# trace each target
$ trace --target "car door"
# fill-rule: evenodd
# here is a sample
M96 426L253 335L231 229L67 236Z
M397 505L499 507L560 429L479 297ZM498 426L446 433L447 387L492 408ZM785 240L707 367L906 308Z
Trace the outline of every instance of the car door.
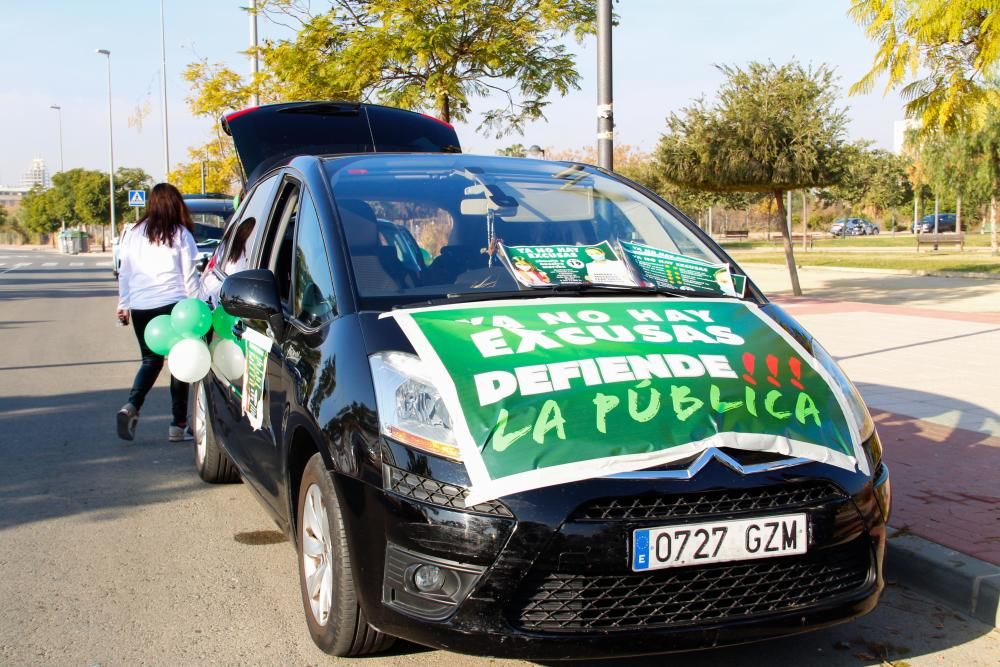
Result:
M226 449L233 452L246 482L250 484L261 498L279 517L286 511L279 499L283 487L280 460L277 444L281 442L284 417L283 409L273 410L273 406L287 405L286 375L283 370L284 362L279 333L272 331L266 322L257 320L244 320L244 326L272 339L265 377L263 399L266 407L262 427L254 429L240 407L240 415ZM286 322L290 318L293 247L301 188L301 181L286 172L281 178L270 213L263 227L263 235L251 263L252 268L270 269L278 282Z

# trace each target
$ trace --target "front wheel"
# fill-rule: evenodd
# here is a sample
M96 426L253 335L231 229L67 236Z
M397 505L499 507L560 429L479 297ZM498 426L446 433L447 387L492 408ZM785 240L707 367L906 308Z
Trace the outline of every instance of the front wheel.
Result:
M326 468L319 453L312 455L304 470L298 500L298 546L301 594L309 632L316 645L326 653L342 657L372 654L389 648L396 639L370 626L357 600L346 532L331 474Z

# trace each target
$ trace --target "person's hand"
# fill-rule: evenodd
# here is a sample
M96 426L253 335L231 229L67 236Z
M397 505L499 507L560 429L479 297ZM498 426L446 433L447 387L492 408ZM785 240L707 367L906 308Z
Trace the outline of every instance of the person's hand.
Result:
M129 310L118 309L116 313L118 319L122 326L127 326L129 323Z

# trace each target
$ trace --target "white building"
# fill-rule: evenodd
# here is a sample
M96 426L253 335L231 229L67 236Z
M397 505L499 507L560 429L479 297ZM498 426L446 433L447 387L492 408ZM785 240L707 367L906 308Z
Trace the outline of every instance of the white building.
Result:
M51 184L50 175L43 159L34 158L29 168L22 174L20 186L29 189L40 184L43 188L48 188Z
M902 155L906 141L906 132L912 129L918 128L920 124L918 120L914 119L899 120L894 122L893 133L893 152L897 155Z

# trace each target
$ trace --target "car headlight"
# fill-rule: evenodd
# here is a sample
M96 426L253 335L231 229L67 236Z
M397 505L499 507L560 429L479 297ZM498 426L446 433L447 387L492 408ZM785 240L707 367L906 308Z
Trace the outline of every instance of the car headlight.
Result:
M375 389L381 434L411 447L456 461L461 460L449 413L423 362L414 355L397 352L385 352L371 355L370 362Z
M820 364L834 380L845 397L849 409L859 429L859 433L862 441L868 440L874 432L874 423L864 401L856 387L822 345L814 339L812 343L812 354ZM872 462L878 464L877 460Z

